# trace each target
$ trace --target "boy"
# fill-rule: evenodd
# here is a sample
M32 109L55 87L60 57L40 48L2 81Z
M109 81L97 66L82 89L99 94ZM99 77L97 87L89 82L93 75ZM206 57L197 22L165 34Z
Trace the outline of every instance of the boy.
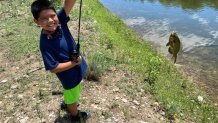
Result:
M72 55L72 53L76 48L76 44L68 28L67 23L69 20L68 16L76 1L77 0L64 0L64 6L57 14L55 9L52 5L49 0L35 0L31 6L31 11L34 18L34 22L42 28L40 39L40 49L43 60L45 67L45 69L51 72L56 74L58 78L61 82L64 89L64 101L67 106L68 111L72 114L72 121L78 121L85 120L91 115L86 112L81 112L77 109L79 104L78 103L80 95L80 82L84 76L87 67L84 59L80 56L75 59Z

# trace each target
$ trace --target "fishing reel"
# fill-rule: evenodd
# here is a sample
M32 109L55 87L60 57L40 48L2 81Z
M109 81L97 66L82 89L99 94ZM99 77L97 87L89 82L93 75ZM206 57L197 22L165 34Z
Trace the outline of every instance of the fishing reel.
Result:
M79 39L76 47L76 50L75 48L71 54L71 61L73 61L77 63L79 62L78 59L80 55L80 48Z
M77 50L73 50L72 54L71 55L71 60L77 63L78 63L79 53Z

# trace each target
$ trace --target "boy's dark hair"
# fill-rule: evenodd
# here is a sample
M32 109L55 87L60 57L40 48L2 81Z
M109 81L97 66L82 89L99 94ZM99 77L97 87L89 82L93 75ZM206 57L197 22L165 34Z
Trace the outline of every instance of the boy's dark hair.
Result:
M31 8L31 10L33 17L37 20L39 17L40 12L43 10L47 9L51 9L55 11L56 12L55 8L54 7L50 1L48 0L36 0L32 3Z

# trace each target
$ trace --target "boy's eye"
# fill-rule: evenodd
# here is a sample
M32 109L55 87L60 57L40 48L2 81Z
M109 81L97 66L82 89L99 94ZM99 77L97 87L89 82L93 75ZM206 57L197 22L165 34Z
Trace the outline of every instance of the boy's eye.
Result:
M45 21L49 19L45 17L44 17L40 17L39 19L43 21Z
M39 18L40 20L45 22L49 20L50 18L53 19L57 16L54 14L55 15L50 15L50 17L43 17Z
M43 21L49 20L46 18L39 18Z
M51 18L55 18L56 15L51 15Z

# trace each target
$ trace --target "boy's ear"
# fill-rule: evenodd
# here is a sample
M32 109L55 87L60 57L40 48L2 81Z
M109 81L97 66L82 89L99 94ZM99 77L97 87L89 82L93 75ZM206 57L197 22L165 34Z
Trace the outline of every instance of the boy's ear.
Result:
M38 26L39 24L38 19L37 21L34 17L33 22L36 23Z

